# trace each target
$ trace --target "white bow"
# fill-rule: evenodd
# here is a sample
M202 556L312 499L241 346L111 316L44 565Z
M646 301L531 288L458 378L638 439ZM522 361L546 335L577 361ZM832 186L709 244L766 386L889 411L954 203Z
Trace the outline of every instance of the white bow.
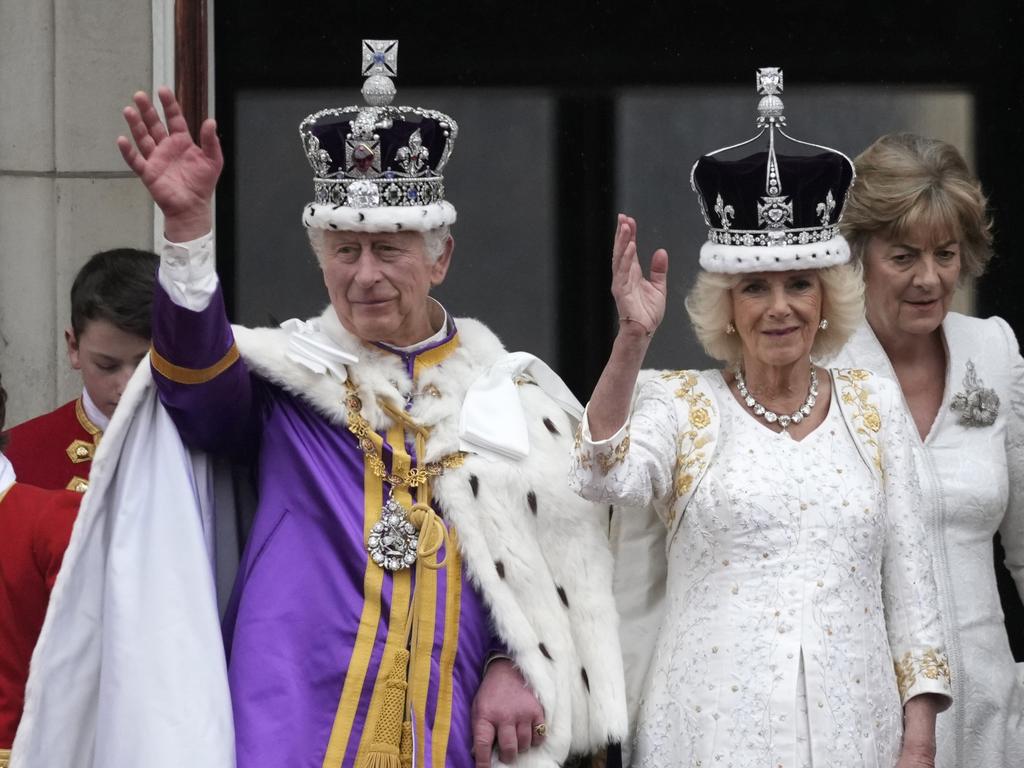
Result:
M294 318L281 323L280 327L289 334L286 356L291 360L318 374L329 374L344 383L348 377L346 365L358 363L358 357L341 349L336 342L320 330L318 321L314 319L307 322Z
M526 373L550 397L571 416L578 421L583 417L583 407L557 374L541 360L527 352L513 352L495 363L480 375L468 389L462 407L459 430L460 448L494 459L524 459L529 453L529 439L525 414L516 387L515 378Z

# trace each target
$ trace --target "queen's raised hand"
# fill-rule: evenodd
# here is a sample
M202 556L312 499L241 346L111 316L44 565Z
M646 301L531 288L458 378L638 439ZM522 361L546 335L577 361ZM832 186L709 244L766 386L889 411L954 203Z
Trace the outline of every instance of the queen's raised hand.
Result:
M615 300L620 322L620 334L651 336L663 320L666 305L668 257L665 249L658 249L652 254L649 278L645 277L638 259L636 236L637 232L636 220L624 214L619 214L612 255L612 276L611 291Z

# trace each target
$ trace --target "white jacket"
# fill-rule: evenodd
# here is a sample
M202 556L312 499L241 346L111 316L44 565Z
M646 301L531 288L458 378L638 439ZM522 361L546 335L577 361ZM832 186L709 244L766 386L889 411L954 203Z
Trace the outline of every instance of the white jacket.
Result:
M914 430L914 457L923 490L921 509L929 531L954 689L954 706L939 716L937 726L937 764L940 768L1024 766L1024 664L1015 666L1009 647L993 567L992 536L1000 531L1008 565L1020 594L1024 596L1024 365L1014 333L1001 318L978 319L950 312L941 325L949 356L943 401L928 436L922 441ZM995 423L987 426L965 426L950 405L957 394L967 392L964 379L970 362L981 387L993 390L1000 400ZM863 366L895 380L892 365L870 327L864 323L839 354L835 364Z

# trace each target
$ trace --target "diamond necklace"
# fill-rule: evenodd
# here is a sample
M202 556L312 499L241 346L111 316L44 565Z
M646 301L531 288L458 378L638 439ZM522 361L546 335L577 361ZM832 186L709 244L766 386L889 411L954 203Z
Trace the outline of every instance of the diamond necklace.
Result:
M766 408L749 393L741 367L737 365L734 370L736 386L745 404L756 414L770 424L778 423L785 431L791 423L798 424L809 415L816 402L818 391L818 381L815 369L812 364L810 371L810 382L807 396L801 407L789 415L779 414Z

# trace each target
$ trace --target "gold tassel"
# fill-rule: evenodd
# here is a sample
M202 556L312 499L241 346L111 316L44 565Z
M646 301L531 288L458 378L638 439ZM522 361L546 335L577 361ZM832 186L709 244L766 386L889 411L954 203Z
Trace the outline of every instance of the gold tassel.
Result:
M412 768L413 762L413 733L411 721L407 720L403 724L402 729L401 752L401 762L402 768Z
M384 698L371 742L361 768L402 768L401 750L403 738L409 652L405 649L400 649L395 655L391 671L385 685Z

